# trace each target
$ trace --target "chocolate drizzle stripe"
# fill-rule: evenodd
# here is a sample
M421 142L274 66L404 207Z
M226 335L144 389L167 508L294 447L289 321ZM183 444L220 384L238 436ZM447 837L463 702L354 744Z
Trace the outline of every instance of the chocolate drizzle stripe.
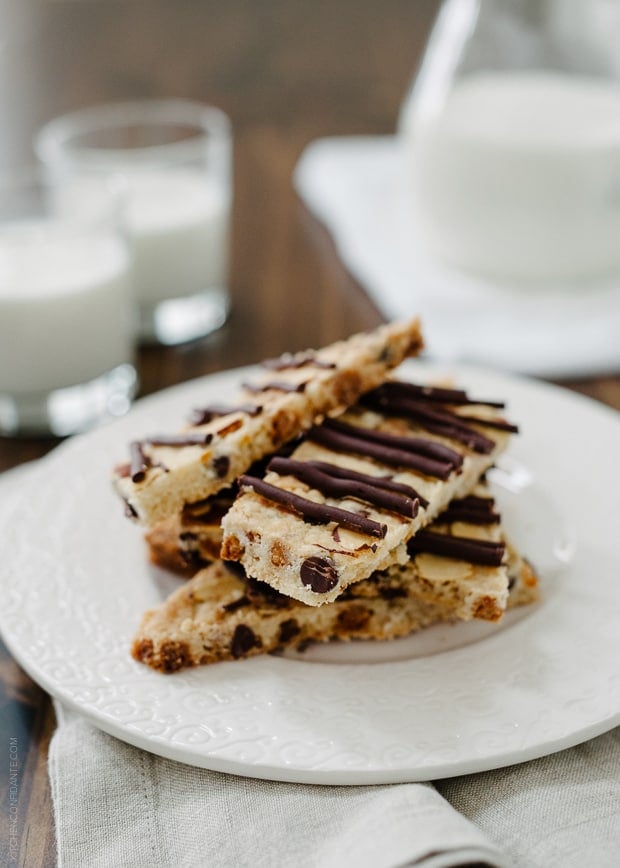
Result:
M480 400L470 398L464 390L421 385L398 381L390 381L385 383L380 387L384 393L390 394L396 397L407 397L416 400L423 400L454 405L482 405L500 409L506 407L504 402Z
M203 446L208 445L212 440L214 436L210 433L200 433L196 434L160 435L155 435L144 438L144 442L154 446L158 446L181 447L194 445Z
M268 359L261 361L261 366L269 370L280 371L290 369L297 369L302 367L311 366L324 369L333 369L337 367L335 363L323 361L310 351L309 353L293 354L286 353L276 358Z
M487 511L479 510L465 506L450 505L435 521L442 524L461 522L478 525L487 525L498 524L501 519L500 515L493 511Z
M464 415L458 414L459 418L469 423L473 423L499 430L506 431L510 433L519 434L519 427L503 419L487 419L481 418L471 415Z
M307 439L321 444L334 451L339 452L351 453L374 459L386 465L411 469L419 473L444 480L448 478L455 466L447 461L440 461L400 448L393 448L364 437L364 431L353 426L351 435L324 425L311 428L307 435Z
M320 461L312 461L311 464L335 477L346 479L358 480L388 491L399 493L413 500L418 500L421 507L428 508L428 501L415 489L409 485L395 481L390 477L372 475Z
M252 393L260 393L273 390L285 393L304 393L307 383L303 382L296 384L283 381L272 381L262 384L243 383L242 388Z
M352 497L371 504L378 508L385 509L412 518L416 517L420 501L395 492L390 492L366 481L354 478L347 477L346 473L336 476L330 472L333 465L308 461L299 461L291 459L276 457L269 464L269 470L282 475L291 475L327 496L338 498Z
M457 505L468 506L487 511L493 511L495 503L494 498L485 496L471 494L461 498L455 498L451 503Z
M505 552L505 543L486 541L437 533L427 530L421 530L407 544L408 553L412 557L421 553L427 553L445 557L463 560L473 564L488 566L501 566Z
M214 404L199 408L193 409L190 419L190 424L197 425L206 424L214 419L227 416L238 413L243 413L250 416L256 416L262 412L262 406L248 403L235 406L223 404Z
M130 442L130 468L129 473L133 482L136 483L143 481L149 468L152 466L150 458L144 453L141 442L137 441Z
M363 437L365 439L388 446L406 450L451 464L455 469L461 467L463 463L463 458L462 454L441 443L423 438L408 436L401 436L382 431L354 426L335 419L326 419L323 424L330 429L340 431L347 434Z
M436 523L446 524L458 521L478 525L489 525L498 524L501 518L494 508L495 504L493 498L486 498L470 495L464 498L452 500L447 509L436 519Z
M406 398L393 398L388 395L381 393L382 386L363 397L362 403L385 414L401 416L412 419L425 429L432 432L460 442L477 452L483 454L490 454L495 447L495 442L470 426L467 422L462 421L457 415L444 409L435 409L421 401L417 401Z
M322 524L334 522L347 529L380 538L384 537L387 531L386 526L356 513L330 506L326 504L320 504L268 483L263 480L243 474L238 481L241 488L247 487L251 488L258 494L284 507L298 515L305 521Z

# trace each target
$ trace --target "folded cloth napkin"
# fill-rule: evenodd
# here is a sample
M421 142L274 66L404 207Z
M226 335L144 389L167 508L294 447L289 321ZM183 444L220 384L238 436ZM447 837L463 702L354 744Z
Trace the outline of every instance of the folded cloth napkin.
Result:
M212 868L313 868L396 868L400 866L443 868L470 865L575 868L590 865L602 868L617 866L620 831L620 729L579 746L546 758L510 768L440 782L435 786L426 783L350 787L288 784L244 778L178 764L124 744L91 726L86 720L56 703L58 726L50 747L49 768L55 814L60 868L118 867L189 868L208 865Z
M295 187L308 207L328 228L344 263L388 319L421 313L430 353L443 360L467 360L528 374L555 377L585 375L619 369L620 360L620 280L603 287L517 289L467 275L428 259L415 229L400 140L396 136L327 138L311 143L303 153L294 173Z
M408 865L436 868L479 863L503 868L511 864L477 827L452 808L430 784L350 787L303 785L256 780L186 766L150 754L120 742L90 726L84 719L55 703L59 725L50 746L49 767L56 822L60 868L90 868L96 866L151 866L155 868L188 868L208 865L212 868L341 868L346 864L360 868L391 868Z

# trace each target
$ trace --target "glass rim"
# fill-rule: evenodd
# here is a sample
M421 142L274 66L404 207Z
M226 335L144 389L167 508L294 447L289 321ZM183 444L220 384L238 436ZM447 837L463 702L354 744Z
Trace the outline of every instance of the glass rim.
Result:
M12 222L32 219L57 222L61 219L67 224L71 222L84 226L98 224L102 222L122 225L123 210L127 192L122 179L113 176L97 178L96 183L90 181L88 189L74 198L60 199L62 186L40 166L25 166L15 170L0 172L0 227L4 228ZM63 213L50 210L51 203L64 203Z
M108 102L85 107L54 118L41 128L34 139L34 149L39 161L48 165L68 156L88 161L89 158L112 163L120 158L139 161L146 156L156 159L169 160L184 159L207 144L227 144L231 137L231 122L225 112L215 106L188 99L169 98ZM176 141L135 147L100 147L89 145L72 144L72 140L86 134L130 127L162 128L179 125L195 129L195 134Z

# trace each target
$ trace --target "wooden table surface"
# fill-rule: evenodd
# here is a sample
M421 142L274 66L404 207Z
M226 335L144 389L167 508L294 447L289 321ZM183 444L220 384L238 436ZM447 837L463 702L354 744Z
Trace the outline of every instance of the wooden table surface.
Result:
M292 189L291 173L305 144L319 136L393 132L399 105L428 35L437 6L436 0L246 0L96 0L91 2L0 2L0 164L4 170L32 162L31 139L38 126L56 115L89 104L113 99L183 96L217 104L232 116L235 138L235 190L231 284L233 311L229 322L216 336L176 349L144 349L137 354L142 395L190 378L334 340L381 322L380 314L340 263L328 234L305 210ZM55 723L50 698L26 676L0 642L0 799L0 865L51 866L56 864L54 831L46 764L48 747ZM52 439L0 439L0 471L41 456L57 445ZM620 375L562 384L620 409ZM17 813L9 815L10 759L16 746L19 764Z

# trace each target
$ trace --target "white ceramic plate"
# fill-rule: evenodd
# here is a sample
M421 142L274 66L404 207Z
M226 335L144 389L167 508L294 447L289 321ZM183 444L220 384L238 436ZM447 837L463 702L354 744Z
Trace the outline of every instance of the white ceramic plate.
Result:
M39 684L105 731L153 753L198 766L250 776L287 781L352 784L424 780L481 771L541 756L588 739L620 723L620 598L618 530L620 523L620 416L602 406L550 386L470 368L449 369L416 362L402 371L416 380L451 375L475 396L508 399L509 415L523 426L496 481L508 530L541 573L543 601L498 626L481 624L438 627L393 643L355 643L317 648L300 657L268 657L211 666L166 677L131 660L128 647L143 610L158 603L179 580L148 566L140 529L128 522L109 482L110 467L125 456L129 439L170 428L193 407L227 395L248 372L233 371L189 383L140 402L125 419L63 445L20 481L4 511L0 627L11 652Z

